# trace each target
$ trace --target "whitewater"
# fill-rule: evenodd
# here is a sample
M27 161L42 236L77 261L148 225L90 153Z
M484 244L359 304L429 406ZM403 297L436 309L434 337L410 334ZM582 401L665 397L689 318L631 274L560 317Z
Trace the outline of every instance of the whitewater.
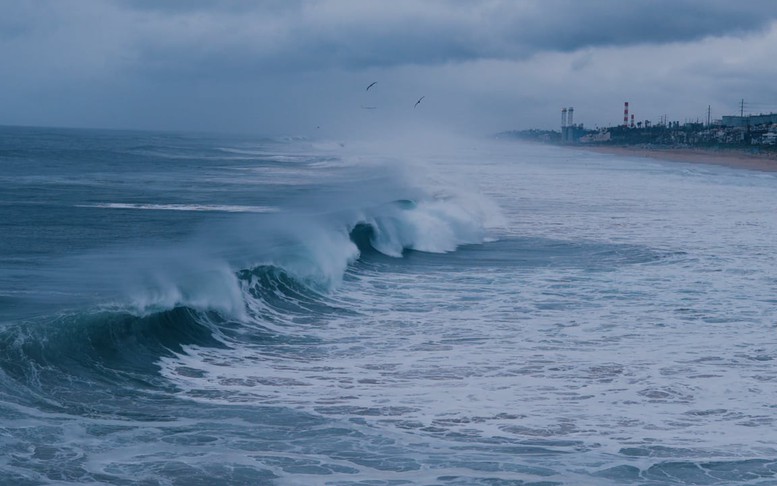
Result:
M419 133L398 139L338 140L156 132L0 127L0 484L19 485L543 485L777 485L777 340L777 174L620 156L490 138L478 139Z

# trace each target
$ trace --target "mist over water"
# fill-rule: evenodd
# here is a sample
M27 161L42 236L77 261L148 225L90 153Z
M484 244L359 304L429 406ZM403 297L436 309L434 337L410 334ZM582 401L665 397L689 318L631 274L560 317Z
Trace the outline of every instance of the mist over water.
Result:
M634 159L423 132L367 141L284 139L104 131L2 128L0 215L0 481L9 484L431 484L458 485L531 484L770 484L777 481L777 441L772 400L777 380L772 339L775 329L775 177L771 174Z

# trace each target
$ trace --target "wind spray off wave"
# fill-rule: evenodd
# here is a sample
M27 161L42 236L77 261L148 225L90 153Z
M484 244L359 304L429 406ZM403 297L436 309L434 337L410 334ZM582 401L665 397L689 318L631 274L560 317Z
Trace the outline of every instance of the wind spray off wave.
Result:
M394 176L365 181L362 177L339 181L335 184L319 189L320 193L308 193L292 203L290 208L274 214L246 215L210 226L191 242L193 247L203 252L203 259L225 262L234 274L266 267L276 268L303 284L319 291L328 291L339 286L349 266L359 259L363 251L376 251L388 256L399 258L408 250L436 253L452 252L460 245L482 243L489 235L488 222L494 219L493 206L476 194L456 193L448 186L444 197L437 187L408 186L406 177L397 180ZM176 304L191 305L196 302L182 301ZM382 170L380 166L372 166L371 171Z
M251 305L240 275L252 274L257 268L274 268L316 291L328 292L339 285L350 265L357 261L363 251L374 251L400 259L406 250L439 253L453 251L460 245L481 243L492 235L500 217L497 207L476 192L458 187L453 181L430 176L429 168L417 161L384 159L358 153L310 155L311 148L291 146L282 162L262 154L250 165L229 159L220 162L221 178L246 195L240 204L184 204L166 201L128 202L91 201L72 205L76 208L104 217L140 218L138 209L155 210L158 218L180 219L191 216L195 230L171 243L158 238L145 238L124 246L116 243L52 261L38 273L42 287L34 298L55 306L66 302L80 306L98 306L143 316L183 306L201 311L214 311L242 321ZM263 154L268 148L237 147L241 152ZM296 173L294 186L289 186L288 173ZM259 211L242 211L242 208L263 208Z

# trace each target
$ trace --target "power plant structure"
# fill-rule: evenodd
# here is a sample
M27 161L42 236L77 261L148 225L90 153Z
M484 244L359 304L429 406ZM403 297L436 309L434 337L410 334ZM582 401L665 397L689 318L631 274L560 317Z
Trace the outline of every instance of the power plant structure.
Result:
M628 126L629 108L629 103L627 100L624 104L624 108L623 125L624 127Z
M635 116L633 113L629 114L629 103L627 100L624 104L624 113L623 122L622 126L628 128L636 128L635 121Z
M626 128L636 128L635 121L635 116L633 113L629 114L629 103L627 100L624 104L624 111L623 122L622 126Z
M583 129L582 125L578 126L574 124L574 107L569 107L567 108L562 108L561 112L562 116L561 123L561 143L573 143L576 141Z

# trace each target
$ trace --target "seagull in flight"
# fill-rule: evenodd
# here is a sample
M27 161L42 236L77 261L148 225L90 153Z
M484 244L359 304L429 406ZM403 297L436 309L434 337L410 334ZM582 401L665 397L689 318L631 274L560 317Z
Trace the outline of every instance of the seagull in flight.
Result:
M420 103L425 97L425 95L420 98L419 98L417 102L415 103L414 108L420 104Z
M367 86L366 91L367 91L378 82L376 81L371 83Z

